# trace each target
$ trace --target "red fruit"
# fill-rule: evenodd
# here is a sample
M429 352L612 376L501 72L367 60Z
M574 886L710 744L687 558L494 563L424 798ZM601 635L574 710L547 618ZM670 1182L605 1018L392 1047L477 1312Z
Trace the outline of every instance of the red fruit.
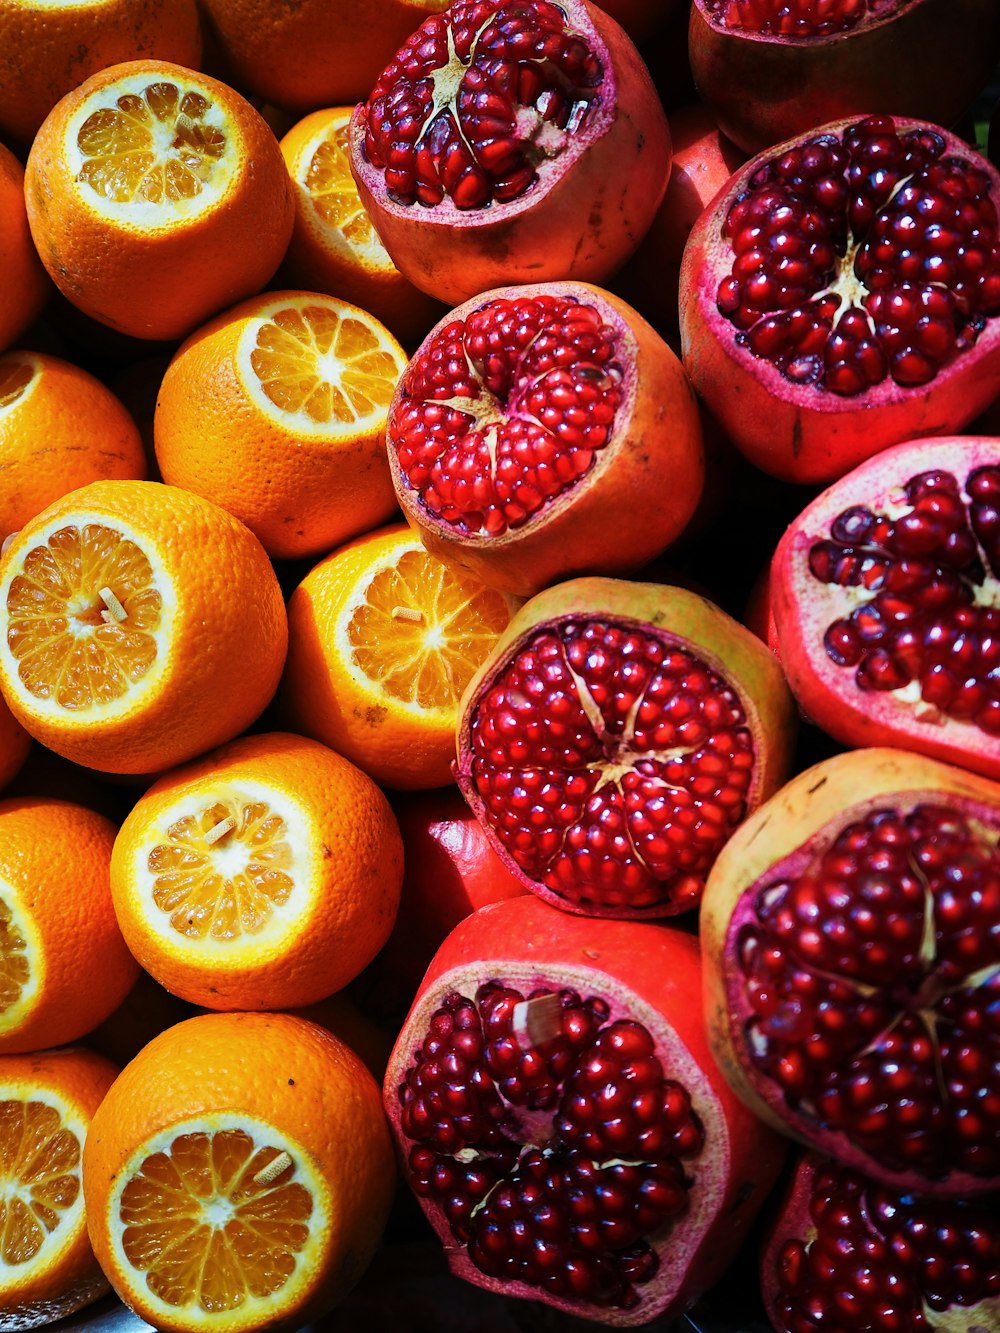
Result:
M776 625L772 607L770 566L766 565L761 571L752 586L744 611L742 622L749 629L773 652L780 657Z
M494 587L527 596L558 579L583 572L626 573L637 569L679 536L697 507L704 481L704 459L698 407L682 365L660 336L634 311L610 294L585 283L561 282L489 291L457 308L431 331L407 366L391 405L388 423L389 458L398 502L430 551Z
M504 862L534 893L569 912L611 917L664 917L696 907L711 863L739 823L782 784L789 770L794 733L793 705L776 660L758 640L710 602L681 588L595 578L570 581L536 596L518 612L464 695L458 730L458 783Z
M942 129L897 117L872 117L829 124L753 159L734 176L695 225L685 251L681 275L681 327L684 362L695 386L738 447L763 471L792 482L828 483L875 453L903 439L953 432L975 418L1000 392L1000 173L970 147Z
M850 1328L851 1333L928 1333L946 1329L956 1333L985 1333L1000 1326L1000 1199L971 1203L948 1200L929 1200L887 1189L830 1160L809 1153L800 1160L777 1215L762 1259L761 1282L770 1321L778 1333Z
M905 443L878 455L820 494L786 530L772 563L771 598L779 651L791 687L805 713L836 739L850 746L886 744L920 751L1000 779L1000 437L953 437Z
M442 1241L453 1273L490 1290L537 1300L612 1326L632 1326L686 1308L726 1269L780 1165L782 1146L731 1094L708 1052L696 1000L701 980L697 941L681 931L651 924L585 921L527 896L483 908L460 924L437 953L396 1043L385 1081L385 1104L408 1181Z
M1000 50L1000 20L995 0L794 0L692 0L689 33L689 56L696 85L727 135L751 154L830 121L854 114L883 113L917 117L948 126L954 123L987 83Z
M701 914L706 1016L716 1057L735 1090L756 1113L809 1145L892 1187L932 1195L979 1195L1000 1187L1000 1087L996 1075L1000 1033L1000 786L978 776L908 752L876 748L834 756L798 775L734 834L709 874Z
M601 282L633 252L660 203L669 168L670 138L663 110L643 61L622 29L606 13L579 0L456 0L448 10L425 21L385 69L366 104L357 108L351 123L351 163L363 202L397 268L415 285L451 305L500 284L566 278Z

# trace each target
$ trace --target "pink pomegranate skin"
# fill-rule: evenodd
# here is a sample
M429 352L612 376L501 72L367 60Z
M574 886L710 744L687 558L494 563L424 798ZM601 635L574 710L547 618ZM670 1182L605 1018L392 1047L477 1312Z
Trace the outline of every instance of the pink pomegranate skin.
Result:
M957 432L1000 395L1000 174L982 157L944 129L896 116L835 121L758 155L731 178L694 225L682 260L680 290L682 358L696 389L741 452L762 471L790 483L828 484L880 450L906 439ZM806 159L828 153L820 190ZM973 253L970 269L952 263L946 252ZM925 166L917 172L906 160L914 151L925 153ZM818 318L821 301L836 308L827 325ZM723 312L722 301L736 304L735 316Z
M995 1079L997 998L1000 994L1000 859L1000 785L926 757L877 747L833 756L796 776L733 835L710 872L701 908L705 1016L713 1052L732 1087L751 1109L779 1130L888 1186L936 1197L984 1195L1000 1185L1000 1092Z
M502 0L456 1L449 10L426 21L420 31L435 33L459 20L479 27L493 11L510 16L515 26L534 6L565 15L565 29L579 38L599 64L599 80L580 94L589 104L578 129L558 129L528 104L517 104L499 84L521 77L504 47L502 70L512 69L489 93L493 128L474 125L478 111L462 112L464 139L483 143L473 155L487 176L485 203L459 207L449 192L436 203L400 202L389 193L383 169L370 160L365 141L385 73L367 103L358 105L351 122L351 164L362 201L396 267L416 286L451 306L496 286L564 278L601 283L637 248L659 205L669 176L670 136L666 118L646 67L630 39L614 19L585 0L564 0L556 12L547 0L502 4ZM497 142L509 140L523 145L512 158L519 172L526 161L535 171L534 182L521 190L499 186L489 166ZM451 100L474 96L466 73ZM550 88L562 95L563 84L555 81ZM538 64L539 77L545 80L544 64Z
M712 14L720 8L710 0L692 0L688 41L691 67L700 96L711 107L724 134L751 154L806 132L814 126L856 114L886 114L919 118L951 126L986 84L1000 51L1000 14L992 0L869 0L859 21L848 27L801 37L727 26Z
M799 1159L770 1227L761 1262L761 1285L769 1319L777 1333L806 1333L850 1327L852 1333L922 1333L989 1333L1000 1326L1000 1198L987 1198L971 1204L956 1200L929 1200L881 1186L827 1158L808 1152Z
M887 745L915 750L1000 779L1000 515L1000 437L957 436L905 442L871 459L820 494L787 529L772 560L770 600L778 649L789 683L803 711L834 738L849 746Z
M627 1257L595 1240L596 1219L622 1215L607 1193L602 1203L585 1187L575 1201L557 1192L544 1209L524 1169L505 1199L511 1213L538 1211L521 1222L511 1215L508 1230L523 1226L525 1239L549 1252L557 1285L569 1271L583 1288L587 1258L567 1237L570 1220L590 1235L590 1256L603 1265L637 1275L613 1304L551 1290L538 1281L487 1274L469 1257L473 1242L457 1237L431 1185L417 1194L456 1275L491 1291L539 1301L608 1326L629 1327L685 1310L720 1277L737 1252L782 1163L784 1142L748 1113L723 1080L710 1055L695 999L701 983L698 941L683 931L646 923L603 922L600 929L529 896L483 907L453 930L434 957L395 1045L386 1075L383 1098L406 1178L413 1185L414 1139L402 1126L417 1095L430 1107L421 1121L463 1114L471 1103L469 1078L474 1072L477 1101L465 1126L481 1126L482 1107L514 1144L529 1143L545 1148L558 1169L581 1140L598 1177L627 1155L641 1169L644 1154L665 1163L672 1149L652 1147L675 1128L683 1159L684 1201L656 1232L629 1239ZM576 994L579 1028L588 1005L597 1005L602 1039L585 1038L568 1056L560 1031L551 1043L514 1032L507 1023L489 1025L495 1060L517 1054L518 1064L507 1090L530 1075L548 1086L531 1107L497 1093L500 1083L470 1051L475 1039L468 1027L454 1056L446 1056L447 1027L436 1026L441 1063L424 1056L422 1083L414 1074L431 1027L449 996L460 995L471 1001L492 981L526 996L551 993ZM451 1148L436 1151L438 1177L487 1165L504 1150L498 1139L478 1150L455 1133L449 1139ZM624 1080L606 1042L621 1022L648 1052ZM439 1067L452 1089L446 1101L427 1102ZM641 1146L628 1138L636 1122L647 1125ZM603 1139L603 1147L582 1136L588 1129ZM586 1068L592 1067L600 1085L587 1083ZM422 1143L432 1142L435 1131L427 1124ZM610 1146L617 1131L622 1153Z
M457 734L456 780L502 861L534 894L568 912L611 918L656 919L696 908L710 863L739 822L777 790L790 772L796 730L794 707L776 658L750 633L709 601L686 589L602 578L567 580L535 596L518 611L462 697Z

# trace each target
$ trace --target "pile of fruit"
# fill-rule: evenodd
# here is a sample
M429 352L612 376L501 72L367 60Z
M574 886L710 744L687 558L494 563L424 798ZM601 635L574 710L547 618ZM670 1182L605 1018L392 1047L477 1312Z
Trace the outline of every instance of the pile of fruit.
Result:
M0 0L0 1228L0 1329L39 1327L117 1299L156 1329L198 1333L300 1328L482 1330L672 1327L688 1311L735 1304L737 1333L992 1333L1000 1324L1000 109L1000 9L990 0L342 0Z

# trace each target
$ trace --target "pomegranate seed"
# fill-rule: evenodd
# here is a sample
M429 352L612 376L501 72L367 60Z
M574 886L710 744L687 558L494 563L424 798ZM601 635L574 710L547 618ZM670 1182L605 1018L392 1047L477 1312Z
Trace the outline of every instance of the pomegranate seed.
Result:
M708 0L708 9L714 19L727 28L798 38L819 37L849 30L863 21L873 7L881 13L888 7L883 3L874 5L868 0Z

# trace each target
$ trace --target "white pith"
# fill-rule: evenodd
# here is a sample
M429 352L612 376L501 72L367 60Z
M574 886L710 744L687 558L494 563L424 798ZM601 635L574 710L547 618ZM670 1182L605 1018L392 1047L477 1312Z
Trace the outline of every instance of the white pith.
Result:
M40 381L42 370L42 365L37 356L29 352L18 351L4 355L4 361L8 363L14 362L20 365L28 365L31 370L31 378L12 401L6 404L0 404L0 421L9 414L19 410L25 405L37 390Z
M21 894L15 885L0 875L0 901L9 912L12 924L25 943L24 955L28 961L28 977L16 1002L5 1009L0 1009L0 1036L22 1027L29 1019L43 997L47 971L45 952L38 927L21 900Z
M370 225L371 241L363 246L354 241L349 242L340 228L329 225L319 212L315 199L307 184L308 174L316 155L322 147L332 140L337 130L349 126L351 112L347 112L334 118L308 142L298 155L295 177L296 184L316 225L321 231L328 246L347 259L359 259L364 267L387 273L396 273L395 265L379 239L374 227ZM345 183L349 185L352 181L349 165L350 155L348 141L343 150L346 170ZM359 213L365 212L359 196L356 204Z

